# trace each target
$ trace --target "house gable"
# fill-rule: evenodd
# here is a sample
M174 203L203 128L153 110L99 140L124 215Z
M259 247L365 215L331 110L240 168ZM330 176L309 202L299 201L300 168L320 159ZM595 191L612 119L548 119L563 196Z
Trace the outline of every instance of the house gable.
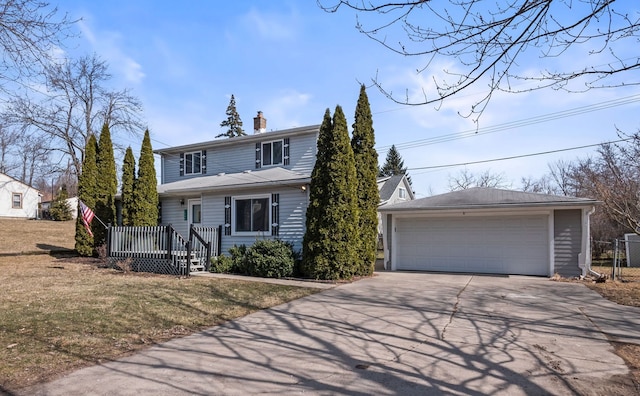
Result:
M38 206L41 196L39 191L5 174L0 173L0 217L36 218L38 215Z

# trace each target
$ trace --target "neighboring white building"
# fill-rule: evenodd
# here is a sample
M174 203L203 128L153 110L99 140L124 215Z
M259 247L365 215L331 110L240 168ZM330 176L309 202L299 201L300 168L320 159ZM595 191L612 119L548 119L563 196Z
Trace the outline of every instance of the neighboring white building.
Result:
M40 192L32 187L17 180L5 174L0 173L0 217L31 218L38 218L38 206L41 200L41 196Z

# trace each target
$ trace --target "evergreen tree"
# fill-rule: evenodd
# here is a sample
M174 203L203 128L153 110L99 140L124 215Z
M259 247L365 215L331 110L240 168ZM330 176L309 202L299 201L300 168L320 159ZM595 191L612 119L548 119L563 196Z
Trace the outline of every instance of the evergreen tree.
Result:
M96 193L98 182L98 172L96 164L97 148L97 143L95 135L91 134L86 144L82 166L82 171L78 178L78 198L93 210L96 202ZM76 223L75 244L75 248L78 253L83 256L89 256L93 255L93 245L94 239L85 229L82 219L82 215L78 203L78 215Z
M146 129L141 148L138 169L138 175L134 185L134 207L133 226L156 226L158 222L158 204L157 181L155 169L154 160L149 131Z
M247 135L242 128L243 124L238 113L236 109L236 105L234 95L232 95L228 106L226 111L227 119L220 124L221 127L228 127L227 131L216 136L216 138L225 136L230 138L238 136L242 136Z
M61 190L51 204L50 213L53 220L58 221L64 221L71 220L72 218L71 208L66 200L69 198L66 186L62 186Z
M110 224L114 225L116 220L115 197L117 190L117 178L115 161L112 142L110 134L109 126L105 123L102 128L98 144L98 150L96 158L96 165L99 177L97 186L95 207L94 211L96 216L106 225ZM98 248L106 243L107 231L103 225L98 222L99 226L93 227L94 239L94 248Z
M373 273L377 249L378 233L378 224L377 209L380 199L377 183L378 163L378 156L374 147L375 141L372 116L365 86L361 85L360 93L355 112L355 121L353 125L353 135L351 144L354 154L357 182L357 188L359 215L359 225L357 229L361 242L358 255L360 265L356 274L362 276L368 276Z
M356 267L359 242L357 230L358 224L358 213L356 188L357 184L354 155L351 148L346 119L341 107L337 105L332 122L330 113L327 108L320 130L316 163L312 173L309 205L307 210L306 231L303 242L303 273L317 279L348 279L358 272Z
M122 203L122 226L132 226L133 224L134 213L135 209L134 186L136 178L135 175L135 159L131 147L129 146L126 151L123 162L122 171L121 201Z
M402 158L394 145L392 145L387 154L385 162L381 168L380 168L378 176L383 177L403 174L406 175L408 181L411 186L412 182L410 177L408 174L407 169L404 165Z

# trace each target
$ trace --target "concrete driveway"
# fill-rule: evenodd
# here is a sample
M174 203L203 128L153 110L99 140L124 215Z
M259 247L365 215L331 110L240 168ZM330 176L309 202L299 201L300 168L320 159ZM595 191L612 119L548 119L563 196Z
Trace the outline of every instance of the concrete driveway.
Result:
M295 393L369 395L455 394L464 395L504 394L515 395L632 394L636 392L624 363L614 352L607 336L640 344L640 309L620 306L607 301L580 284L551 282L547 279L526 277L502 277L413 273L380 273L373 278L341 286L283 305L253 314L195 335L165 343L121 360L80 370L56 381L26 390L28 394L51 395L87 395L265 394L291 394Z

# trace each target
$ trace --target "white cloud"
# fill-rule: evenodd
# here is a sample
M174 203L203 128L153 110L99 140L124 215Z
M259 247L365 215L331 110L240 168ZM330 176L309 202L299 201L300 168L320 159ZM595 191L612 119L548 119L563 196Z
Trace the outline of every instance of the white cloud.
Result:
M109 68L112 72L123 79L128 83L135 84L141 83L145 76L142 65L136 61L133 57L127 55L125 49L122 48L122 36L119 32L99 31L94 31L89 24L90 18L86 18L78 22L83 36L93 48L96 53L109 64Z
M295 90L283 90L275 94L277 95L273 98L264 100L265 106L256 110L263 111L265 118L267 118L267 130L278 130L307 125L303 120L308 119L305 115L309 111L308 104L312 98L311 94L299 92Z
M261 38L269 40L287 40L296 38L296 34L299 24L299 16L293 10L287 14L268 12L263 11L253 7L242 18L243 25L250 31L258 34Z

